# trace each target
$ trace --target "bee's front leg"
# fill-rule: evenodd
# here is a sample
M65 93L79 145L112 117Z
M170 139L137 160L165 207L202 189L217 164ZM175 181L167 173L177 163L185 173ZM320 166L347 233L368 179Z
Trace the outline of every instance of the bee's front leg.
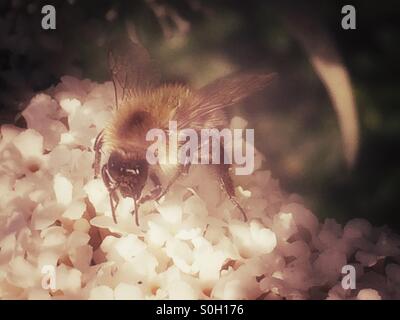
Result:
M109 196L110 204L112 211L112 215L114 223L117 224L117 220L115 211L118 206L119 202L119 198L115 192L115 190L111 190L110 192L109 190ZM114 205L113 203L113 199L115 203Z
M132 210L132 214L136 215L135 216L135 222L138 227L139 225L139 211L140 203L137 202L135 197L133 197L134 204L134 208L135 208L133 212Z
M155 186L150 192L150 193L145 196L141 197L138 203L140 205L144 203L149 201L154 200L161 194L162 190L162 186L160 181L158 177L155 173L151 173L150 176L150 178Z
M103 144L103 134L104 130L101 130L97 137L96 137L94 145L95 157L93 165L94 171L94 178L97 178L99 174L100 170L101 156L101 148Z
M116 192L118 185L114 185L111 181L107 172L107 166L103 165L101 172L103 181L109 193L109 197L112 214L113 219L115 224L117 224L116 214L115 211L117 207L119 202L119 198Z
M188 162L185 164L179 164L177 170L174 175L170 180L165 188L155 199L157 201L167 193L172 185L177 181L179 177L188 173L190 167L190 163Z

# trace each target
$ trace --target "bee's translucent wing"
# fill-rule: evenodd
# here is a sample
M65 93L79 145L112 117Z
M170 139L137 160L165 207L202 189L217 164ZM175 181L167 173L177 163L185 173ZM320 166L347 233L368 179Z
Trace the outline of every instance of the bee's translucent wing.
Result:
M159 82L159 73L145 48L141 44L137 39L130 37L132 38L112 44L109 53L108 61L113 83L114 84L116 105L118 107L121 102L137 94L137 92L151 88Z
M217 128L225 125L225 119L223 109L227 107L232 106L256 92L266 87L271 81L275 75L274 73L236 73L219 79L203 87L196 92L194 99L190 99L190 102L184 103L177 108L174 117L177 121L178 129L189 128L197 129L206 128Z

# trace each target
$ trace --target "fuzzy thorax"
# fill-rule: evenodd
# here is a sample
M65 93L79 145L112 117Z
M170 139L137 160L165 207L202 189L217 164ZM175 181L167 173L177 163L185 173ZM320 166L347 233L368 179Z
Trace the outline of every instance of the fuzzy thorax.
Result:
M124 149L127 151L138 148L142 149L146 149L148 142L146 142L146 135L148 131L154 128L166 129L168 125L169 120L173 119L177 109L183 104L187 103L192 94L188 88L180 85L166 85L161 87L137 93L128 99L125 100L115 112L109 124L105 129L104 134L104 139L106 148L111 149Z

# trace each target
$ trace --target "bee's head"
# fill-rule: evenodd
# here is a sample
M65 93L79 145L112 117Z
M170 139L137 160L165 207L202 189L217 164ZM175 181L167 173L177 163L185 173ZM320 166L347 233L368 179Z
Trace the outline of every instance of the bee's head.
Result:
M124 154L117 152L111 152L107 165L108 172L111 177L119 186L121 192L124 197L132 197L136 199L139 198L144 187L147 179L148 171L148 162L144 159L136 159L136 157L130 157Z

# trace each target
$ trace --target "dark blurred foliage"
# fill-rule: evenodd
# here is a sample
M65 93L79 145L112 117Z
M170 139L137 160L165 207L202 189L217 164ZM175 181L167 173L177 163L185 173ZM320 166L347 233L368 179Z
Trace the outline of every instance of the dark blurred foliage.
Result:
M134 23L140 36L167 80L183 81L197 86L203 84L232 69L262 69L277 71L280 76L268 90L247 102L252 108L236 108L236 112L249 120L249 127L256 128L256 145L266 156L266 165L287 191L301 194L309 207L322 218L331 217L344 221L354 217L364 217L376 224L387 224L400 232L399 206L397 197L400 187L399 157L397 152L400 136L399 33L400 7L397 1L278 1L118 1L96 0L44 1L0 0L0 123L11 123L32 94L56 84L61 75L69 74L98 81L109 80L106 57L108 40L123 36L126 19ZM326 30L340 53L352 79L358 107L361 132L361 145L358 161L351 171L344 164L338 124L327 93L310 65L307 55L285 26L284 19L292 12L301 13L315 22L317 27ZM57 9L57 30L41 30L41 6L52 3ZM352 3L357 9L357 30L343 30L341 26L341 6Z

